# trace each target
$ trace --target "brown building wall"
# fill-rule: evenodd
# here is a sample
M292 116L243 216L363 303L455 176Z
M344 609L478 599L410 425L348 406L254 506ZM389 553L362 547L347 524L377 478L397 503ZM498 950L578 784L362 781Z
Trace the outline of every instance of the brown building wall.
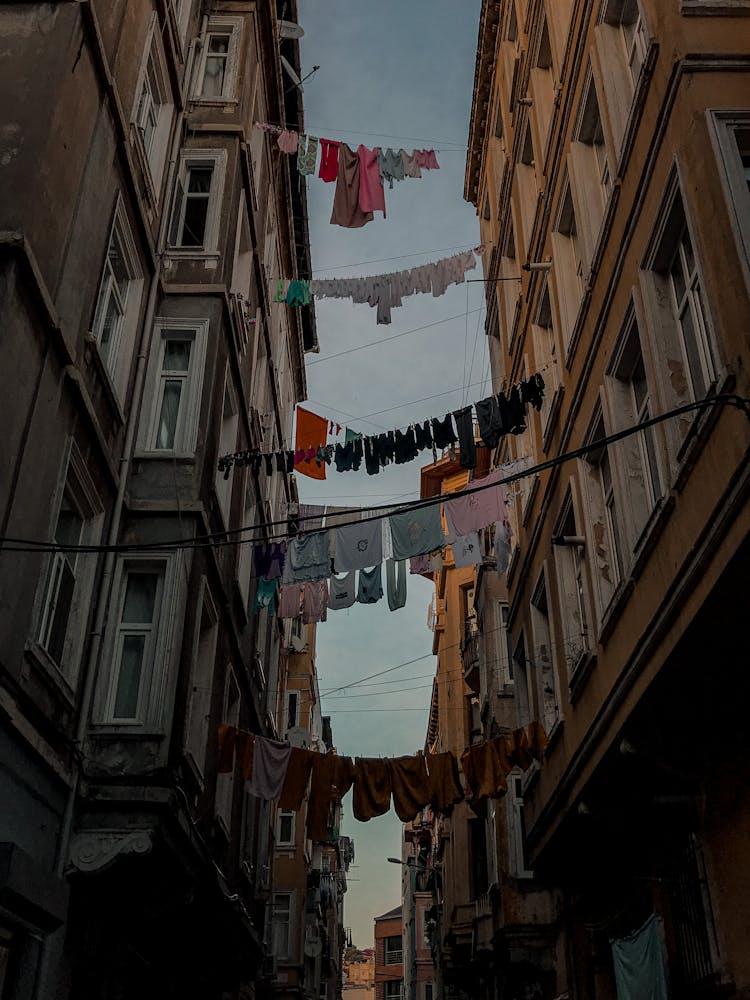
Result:
M376 918L374 934L375 954L375 1000L385 1000L385 982L396 982L403 983L403 963L392 963L386 964L385 947L385 937L402 937L402 925L401 916L387 919Z

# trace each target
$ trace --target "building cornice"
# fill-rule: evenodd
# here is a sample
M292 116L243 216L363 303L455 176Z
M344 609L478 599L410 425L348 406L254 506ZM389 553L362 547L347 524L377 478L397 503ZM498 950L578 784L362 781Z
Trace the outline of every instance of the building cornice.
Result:
M465 200L477 206L479 195L479 185L487 131L487 122L495 65L496 37L500 22L502 0L483 0L480 18L468 142L464 191Z

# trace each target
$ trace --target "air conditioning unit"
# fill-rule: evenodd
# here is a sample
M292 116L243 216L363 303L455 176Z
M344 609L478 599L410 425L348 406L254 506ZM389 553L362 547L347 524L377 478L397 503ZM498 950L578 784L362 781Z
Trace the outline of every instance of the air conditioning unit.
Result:
M306 636L295 635L293 634L290 639L290 647L292 652L297 653L303 653L307 648Z

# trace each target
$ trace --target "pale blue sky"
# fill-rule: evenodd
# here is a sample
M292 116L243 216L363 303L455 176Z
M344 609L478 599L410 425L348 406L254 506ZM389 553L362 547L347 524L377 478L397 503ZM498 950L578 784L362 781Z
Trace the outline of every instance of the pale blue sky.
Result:
M313 266L317 277L355 276L416 266L477 244L480 231L474 209L462 199L480 0L379 0L300 0L303 76L317 63L321 68L304 88L305 113L308 133L357 145L435 148L441 168L386 190L388 218L379 217L361 230L346 230L329 225L334 186L311 177L308 185ZM393 312L392 326L376 326L374 309L344 301L322 300L316 304L320 354L307 356L310 408L365 433L404 426L483 397L481 382L488 372L480 283L452 287L444 297L414 296ZM391 687L352 687L345 696L322 697L323 713L331 715L338 752L354 756L390 756L411 753L423 746L434 660L425 618L433 587L421 578L409 577L406 608L390 614L386 601L329 614L329 621L319 627L317 664L322 692L417 657L425 658L386 677ZM400 869L384 860L400 853L400 823L393 812L362 825L353 819L347 795L344 832L355 838L356 857L345 905L345 921L359 947L372 946L373 917L400 903ZM420 459L408 465L388 468L378 475L330 472L324 484L298 477L303 501L373 505L418 496ZM453 320L380 345L382 338L449 318ZM328 355L364 345L375 345L328 361ZM338 266L420 253L379 263ZM388 409L372 417L374 424L358 418ZM449 391L435 399L412 402ZM419 706L418 711L394 711Z

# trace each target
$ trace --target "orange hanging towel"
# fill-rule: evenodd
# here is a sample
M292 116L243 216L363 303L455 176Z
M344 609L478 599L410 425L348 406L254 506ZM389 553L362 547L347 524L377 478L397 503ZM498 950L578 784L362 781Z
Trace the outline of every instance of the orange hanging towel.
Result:
M393 758L389 762L394 810L402 822L410 822L430 801L430 780L427 770L424 755Z
M356 819L363 822L386 813L390 809L391 795L391 780L390 761L377 758L355 758L355 766L356 772L353 796L353 813Z
M316 755L315 751L292 747L291 754L279 803L279 808L286 810L292 810L296 811L300 809L308 786L313 765Z
M315 458L296 460L297 454L301 451L306 453L312 449L316 451L320 446L325 446L327 441L328 425L327 419L297 406L296 417L295 450L295 471L314 479L325 480L326 476L326 466L324 461L319 466Z
M469 747L461 757L461 764L468 783L473 794L474 802L489 797L499 797L507 792L506 767L500 756L498 745L494 739L485 743Z
M456 759L452 753L445 752L434 754L426 754L425 758L429 774L430 803L434 810L442 815L449 815L454 805L464 800L464 793L461 784Z
M331 753L325 755L316 753L312 773L310 794L307 813L307 835L313 840L325 840L327 824L331 802L335 799L341 799L351 787L354 776L354 766L350 757L340 757Z

